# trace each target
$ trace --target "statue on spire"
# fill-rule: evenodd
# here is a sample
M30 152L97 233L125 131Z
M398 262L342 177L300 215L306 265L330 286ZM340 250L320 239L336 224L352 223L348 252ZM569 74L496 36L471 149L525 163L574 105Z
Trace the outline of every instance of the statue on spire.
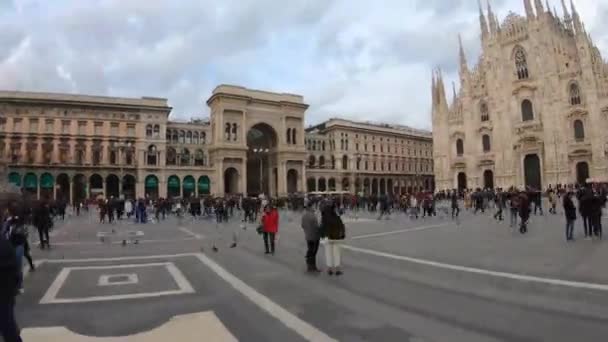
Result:
M564 21L566 28L572 31L573 31L572 20L568 11L568 9L566 5L565 0L561 0L563 15L564 13Z
M542 0L535 0L535 7L537 19L538 17L539 19L544 12L543 3L542 5ZM549 8L548 9L549 11Z
M573 0L571 0L571 6L572 16L574 28L575 29L577 34L579 34L583 33L583 26L580 20L580 18L575 6Z
M528 19L534 19L535 17L535 15L532 7L531 0L524 0L524 4L526 13Z
M479 10L479 18L481 30L482 41L486 41L489 35L487 22L484 14L482 8L481 2L482 1L478 0Z
M490 0L488 0L487 4L488 16L490 31L493 36L497 34L499 31L499 26L498 21L494 13L493 13L491 5Z

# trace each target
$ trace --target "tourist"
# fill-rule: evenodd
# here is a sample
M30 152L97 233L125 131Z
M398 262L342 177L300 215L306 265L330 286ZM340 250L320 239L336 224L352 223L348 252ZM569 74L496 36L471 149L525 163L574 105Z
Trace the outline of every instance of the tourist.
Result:
M336 212L336 207L333 205L323 207L321 222L321 233L323 237L326 237L325 250L328 271L329 276L334 274L338 276L342 274L341 266L341 255L340 246L345 237L345 227L341 219Z
M548 197L550 205L549 212L553 214L556 214L557 196L556 192L552 189L549 189L548 192Z
M592 230L594 236L600 239L602 238L602 225L601 221L602 209L603 202L598 192L594 192L591 202L590 212L589 218Z
M503 210L505 206L505 195L502 191L498 191L495 197L495 203L497 208L497 212L494 215L494 219L498 219L500 221L504 220L503 219Z
M124 205L124 211L126 214L128 219L130 219L131 216L133 211L133 205L131 201L132 200L125 200Z
M316 264L316 256L319 248L320 240L320 235L318 219L317 218L312 207L310 206L305 206L305 212L301 219L301 226L304 231L304 233L307 245L306 259L307 269L308 272L320 272Z
M563 201L563 205L565 213L566 223L566 241L573 241L573 235L574 223L576 219L576 208L572 200L572 192L567 192L564 197Z
M275 239L278 232L279 218L279 214L276 208L271 204L267 204L264 210L265 211L261 219L262 223L262 227L263 237L265 249L265 254L270 254L274 255L275 251Z
M520 233L523 234L527 233L527 224L530 214L530 205L528 197L525 191L521 191L520 195L519 196L519 205L520 227Z
M587 239L591 239L593 234L590 216L591 216L591 210L593 199L593 195L590 189L583 187L579 192L579 212L583 221L585 238Z
M510 206L510 227L516 227L517 225L517 220L519 209L519 195L516 190L515 192L512 188L510 195L510 200L509 198Z
M50 249L50 244L49 231L52 227L53 223L48 205L49 204L43 203L38 203L35 207L32 214L33 218L33 224L37 229L39 234L40 244L40 248L44 250L45 246Z
M455 188L452 192L451 197L451 211L452 219L459 216L460 208L459 210L458 193Z
M15 298L18 293L20 276L19 267L19 261L15 250L12 243L3 234L0 237L0 334L5 342L22 342L14 311L15 305Z

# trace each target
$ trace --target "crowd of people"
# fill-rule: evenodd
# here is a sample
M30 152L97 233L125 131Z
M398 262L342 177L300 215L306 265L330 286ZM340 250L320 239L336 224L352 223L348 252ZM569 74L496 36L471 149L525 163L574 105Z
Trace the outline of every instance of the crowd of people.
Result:
M543 204L544 198L549 204L548 214L557 215L561 203L566 223L565 236L567 241L574 240L575 221L580 215L585 238L602 239L602 212L606 205L608 186L604 184L589 184L584 186L551 186L543 192L531 188L445 190L436 192L424 191L397 196L385 195L292 195L288 197L271 199L264 196L252 197L231 196L178 199L149 199L127 200L112 197L74 204L71 211L77 216L95 206L101 223L110 223L127 218L142 224L166 219L169 214L180 218L188 214L197 219L211 219L219 224L238 216L244 224L258 222L257 232L261 235L265 253L271 255L275 254L280 218L279 209L302 211L301 226L306 244L306 270L313 273L322 272L317 265L317 252L324 246L327 275L343 275L341 264L341 244L346 236L346 228L341 216L348 212L357 216L360 211L366 211L377 216L377 220L388 219L394 213L402 213L413 219L435 216L441 211L446 218L458 219L462 209L476 215L490 210L495 220L502 221L509 215L509 225L514 228L518 227L521 234L525 234L531 214L544 215ZM27 226L34 226L38 232L39 248L46 249L51 247L49 232L56 220L65 219L67 205L66 201L28 201L21 198L0 201L0 271L2 275L0 283L0 331L5 341L20 341L14 314L15 296L23 292L23 258L27 260L31 272L36 269L32 258ZM236 237L230 247L236 247ZM214 243L213 250L217 252L218 248Z

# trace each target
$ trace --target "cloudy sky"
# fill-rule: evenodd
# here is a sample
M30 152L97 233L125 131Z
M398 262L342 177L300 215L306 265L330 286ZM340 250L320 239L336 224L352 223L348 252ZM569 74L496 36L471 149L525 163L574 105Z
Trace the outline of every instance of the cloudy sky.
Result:
M83 93L114 96L151 96L166 97L174 108L172 117L182 119L209 115L205 102L215 86L222 83L239 84L247 87L302 94L310 105L307 121L311 124L332 116L399 123L421 128L430 128L430 75L434 66L440 65L450 80L455 80L457 64L457 34L462 32L469 62L475 61L479 50L479 33L477 0L289 0L88 0L0 0L0 89ZM608 22L600 20L608 15L608 0L576 0L577 7L594 39L604 53L608 48ZM523 14L523 0L493 0L492 4L501 21L511 10ZM559 0L549 0L561 12Z

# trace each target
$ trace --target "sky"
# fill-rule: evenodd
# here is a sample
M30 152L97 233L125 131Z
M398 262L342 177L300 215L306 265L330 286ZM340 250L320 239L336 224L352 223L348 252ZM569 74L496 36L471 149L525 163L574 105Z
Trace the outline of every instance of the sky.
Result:
M448 83L457 79L458 33L462 34L469 64L476 60L480 50L477 0L289 0L219 0L0 0L0 89L11 90L61 92L128 97L152 96L168 98L172 111L171 118L184 120L209 116L205 101L218 84L236 84L250 88L303 95L310 107L307 113L307 124L314 124L332 117L403 124L430 130L430 85L432 69L440 65ZM605 56L608 49L608 21L602 21L608 14L608 0L574 0L588 31ZM523 15L523 0L492 0L492 5L501 22L511 10ZM561 4L556 0L548 0L561 13Z

